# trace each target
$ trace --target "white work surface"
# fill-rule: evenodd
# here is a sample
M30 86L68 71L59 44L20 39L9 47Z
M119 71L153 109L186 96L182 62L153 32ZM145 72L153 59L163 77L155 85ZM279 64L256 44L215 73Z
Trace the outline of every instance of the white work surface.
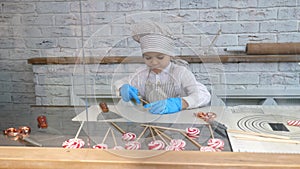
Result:
M268 141L269 138L234 133L228 132L229 137L233 151L238 152L257 152L280 153L300 153L300 127L294 126L288 126L287 123L288 120L300 120L300 106L237 106L233 107L228 107L229 112L231 112L227 117L225 124L228 128L228 130L233 129L266 134L289 137L291 139L286 142L294 141L299 143L284 143L285 139L281 139L282 142L276 142L281 140L279 139ZM274 131L269 124L270 123L282 124L290 131ZM242 136L250 138L249 140L245 140L237 139L236 136ZM254 141L250 139L262 139L259 141Z
M72 121L86 121L87 117L89 121L97 121L101 122L106 121L121 122L125 122L150 123L183 123L200 124L205 122L195 117L194 114L200 111L207 112L209 111L217 113L217 120L221 118L226 113L222 112L225 110L224 107L206 107L199 109L184 110L178 113L171 114L165 115L157 115L149 113L148 110L144 108L140 105L134 105L131 103L124 102L121 100L118 104L114 105L108 105L109 111L115 113L123 117L113 119L109 119L101 118L101 109L98 105L94 105L88 108L88 117L85 110L72 119Z
M293 153L300 153L300 127L290 126L287 125L287 120L300 120L300 106L253 106L215 107L212 106L189 110L184 110L175 114L161 115L153 115L141 106L136 106L131 103L121 101L115 105L108 105L110 111L109 113L113 112L121 116L117 118L109 119L101 118L101 110L98 105L94 105L88 108L88 116L85 110L72 119L72 121L86 121L87 117L88 117L88 121L96 121L103 122L107 121L120 122L128 122L128 121L140 123L174 123L178 124L182 123L197 124L205 124L205 122L200 119L195 117L194 113L201 112L213 112L217 114L216 122L217 121L223 124L230 130L236 130L269 134L288 137L293 141L299 141L299 143L290 143L267 141L269 138L234 133L228 132L229 139L234 152L244 152ZM279 123L284 125L289 131L274 131L268 123ZM248 140L242 140L235 137L240 136L248 137ZM251 140L256 138L264 140Z

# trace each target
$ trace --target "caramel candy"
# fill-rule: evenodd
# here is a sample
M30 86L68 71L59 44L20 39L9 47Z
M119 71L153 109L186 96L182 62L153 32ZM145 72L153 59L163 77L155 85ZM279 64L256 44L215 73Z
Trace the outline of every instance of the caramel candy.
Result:
M195 116L202 119L207 122L211 122L212 121L216 118L216 114L213 112L206 112L208 113L201 112L197 112L199 113L195 113Z
M109 112L109 109L106 103L105 102L101 102L99 105L102 110L102 112Z
M206 114L208 118L208 119L213 120L216 118L216 113L212 112L207 112Z
M27 126L21 126L20 128L19 126L18 132L22 135L29 135L31 131L31 128Z
M38 125L39 128L47 128L48 126L46 118L46 116L42 115L37 117Z
M9 136L14 137L18 135L19 133L17 129L15 128L11 128L13 127L9 128L5 130L3 130L3 134Z
M204 119L206 117L206 113L202 112L197 112L199 113L195 113L195 117L196 116L199 118Z

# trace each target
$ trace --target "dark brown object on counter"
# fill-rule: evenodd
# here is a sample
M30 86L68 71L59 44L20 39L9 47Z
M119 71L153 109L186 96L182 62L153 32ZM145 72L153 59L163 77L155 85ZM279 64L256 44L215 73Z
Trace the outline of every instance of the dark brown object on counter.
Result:
M105 102L101 102L99 105L102 110L102 112L109 112L109 109L106 103Z
M42 115L41 115L37 117L38 125L38 127L44 129L42 128L47 128L48 126L46 118L46 116Z

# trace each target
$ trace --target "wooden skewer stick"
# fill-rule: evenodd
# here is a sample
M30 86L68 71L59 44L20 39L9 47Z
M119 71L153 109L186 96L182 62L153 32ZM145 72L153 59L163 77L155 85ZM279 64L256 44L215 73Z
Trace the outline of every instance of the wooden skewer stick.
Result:
M113 122L110 123L119 131L123 134L127 133L116 124Z
M104 143L111 129L112 128L109 128L106 133L102 141L102 145Z
M75 139L77 139L82 128L84 124L84 121L82 121L80 126L75 136Z
M214 136L213 131L211 126L212 125L208 123L207 125L208 125L209 130L211 134L212 139L214 139Z
M283 143L296 144L300 144L300 141L294 140L279 139L275 138L264 138L257 136L233 136L237 139L241 140L256 141L272 142Z
M180 132L185 130L179 129L166 127L158 126L149 125L141 124L141 126L143 126L147 127L145 126L159 129L171 130L173 131L177 131Z
M150 103L145 100L141 98L139 98L141 102L146 103L144 104L148 104Z
M145 127L141 134L139 136L136 141L138 141L144 134L148 128L148 127L149 126Z
M160 134L157 130L158 129L153 128L153 129L157 134L164 142L164 143L168 145L168 143L166 141Z
M290 138L291 137L281 136L269 134L265 134L253 132L249 132L238 130L231 129L227 129L227 132L232 133L242 134L249 135L259 136L264 137L271 138L284 139L289 140Z
M191 142L199 148L201 148L201 145L199 143L192 139L185 133L181 131L180 133L183 135Z
M151 131L151 135L154 141L155 140L156 140L152 129L153 128L149 127L150 133Z
M164 133L158 129L155 131L157 131L163 136L170 141L173 139L171 138Z
M115 146L117 146L117 142L113 131L111 128L111 135L112 135Z

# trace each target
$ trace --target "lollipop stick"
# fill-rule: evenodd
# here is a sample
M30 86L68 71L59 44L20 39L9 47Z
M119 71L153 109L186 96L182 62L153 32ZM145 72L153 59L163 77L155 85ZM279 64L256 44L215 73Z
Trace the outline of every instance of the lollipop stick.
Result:
M142 137L148 128L148 125L147 128L146 126L140 135L137 139L137 141Z
M111 135L112 135L115 146L117 146L117 142L115 137L114 132L115 131L111 130Z
M150 103L145 100L141 98L140 97L140 101L146 104L148 104Z
M84 123L84 121L82 121L80 126L75 136L75 139L77 139L82 128Z
M104 143L107 137L109 132L111 129L112 128L109 128L106 133L102 141L102 145Z
M127 133L116 124L113 122L110 123L119 131L123 134Z
M213 131L211 126L212 125L208 123L208 127L211 134L212 139L214 139L214 136Z
M157 134L164 142L166 144L168 144L165 140L160 134L157 130L158 129L153 128L154 130Z
M184 131L184 130L173 128L166 127L158 126L149 125L141 124L143 126L152 127L153 128L162 129L176 131L180 131L178 132Z
M154 141L155 140L156 140L154 135L153 132L152 128L150 127L149 129L151 133L151 135Z
M173 139L171 138L164 133L158 129L155 130L158 132L163 136L170 141Z
M185 136L188 140L198 147L201 148L201 145L199 143L192 139L185 133L181 131L180 133Z

